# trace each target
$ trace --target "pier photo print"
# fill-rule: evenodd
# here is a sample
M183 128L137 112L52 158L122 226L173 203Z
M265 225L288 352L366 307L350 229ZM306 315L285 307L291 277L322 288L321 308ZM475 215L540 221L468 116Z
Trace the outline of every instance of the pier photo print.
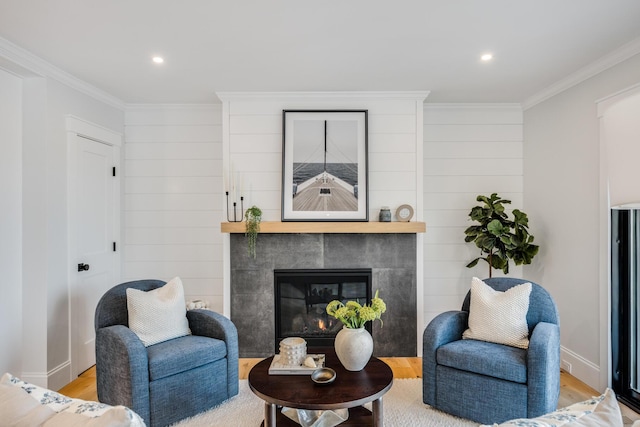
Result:
M282 221L368 221L367 154L367 110L283 110L283 168Z

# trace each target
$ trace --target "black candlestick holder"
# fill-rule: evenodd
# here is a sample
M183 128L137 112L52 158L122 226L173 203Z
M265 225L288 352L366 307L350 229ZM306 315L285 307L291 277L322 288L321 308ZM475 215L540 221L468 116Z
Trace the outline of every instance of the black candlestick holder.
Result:
M229 193L227 190L225 193L226 197L227 207L227 221L230 222L242 222L244 217L244 213L243 202L244 199L242 195L240 198L240 216L238 220L237 211L237 202L233 201L233 221L230 217L229 212Z

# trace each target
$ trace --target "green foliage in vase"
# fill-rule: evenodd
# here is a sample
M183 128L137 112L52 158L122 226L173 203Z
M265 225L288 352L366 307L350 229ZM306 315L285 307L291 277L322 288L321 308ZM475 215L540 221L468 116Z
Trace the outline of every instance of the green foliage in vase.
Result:
M378 289L370 305L362 305L356 301L348 301L345 303L339 300L334 300L329 303L326 308L327 313L339 320L348 328L356 329L364 327L366 321L373 321L377 319L382 323L381 316L386 310L386 305L382 299L378 297L379 291Z
M528 218L525 213L517 209L512 210L513 220L511 220L505 210L504 204L511 204L510 200L503 199L493 192L489 197L480 195L475 199L483 205L473 207L469 214L470 219L479 224L468 227L465 231L465 242L474 242L481 251L481 255L467 264L467 268L473 268L481 259L489 263L489 277L492 277L492 268L500 269L507 275L509 271L509 261L513 260L516 265L529 264L538 252L540 246L533 244L534 238L528 231Z
M260 230L260 225L262 217L262 212L257 206L253 206L245 211L245 224L246 230L245 235L248 241L248 252L249 256L255 259L256 257L256 247L257 237Z

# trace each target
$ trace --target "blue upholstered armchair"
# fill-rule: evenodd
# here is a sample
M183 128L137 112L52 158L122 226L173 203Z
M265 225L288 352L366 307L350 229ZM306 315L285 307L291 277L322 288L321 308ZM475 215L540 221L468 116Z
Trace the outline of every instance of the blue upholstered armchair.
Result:
M106 293L98 303L95 314L97 391L99 400L107 404L127 406L140 415L148 426L166 426L182 419L204 411L238 393L238 351L237 330L231 321L220 314L207 310L192 310L187 312L188 323L192 334L145 347L136 334L128 328L128 318L126 288L132 288L147 291L163 286L165 282L157 280L140 280L117 285Z
M461 338L467 328L470 303L470 291L466 296L461 311L451 311L443 313L434 318L426 328L423 337L423 402L439 410L484 424L500 423L513 418L532 418L555 410L558 402L560 382L560 347L559 318L556 306L548 292L539 285L532 283L526 320L529 330L529 348L524 349L493 343ZM520 279L502 277L483 280L486 284L500 292L528 281Z

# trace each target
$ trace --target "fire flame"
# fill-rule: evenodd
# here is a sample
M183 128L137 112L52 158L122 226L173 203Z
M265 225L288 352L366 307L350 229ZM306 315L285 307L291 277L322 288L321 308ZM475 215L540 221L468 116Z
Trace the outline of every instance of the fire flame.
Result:
M318 319L318 328L323 331L326 330L326 326L324 320L320 319L319 321Z

